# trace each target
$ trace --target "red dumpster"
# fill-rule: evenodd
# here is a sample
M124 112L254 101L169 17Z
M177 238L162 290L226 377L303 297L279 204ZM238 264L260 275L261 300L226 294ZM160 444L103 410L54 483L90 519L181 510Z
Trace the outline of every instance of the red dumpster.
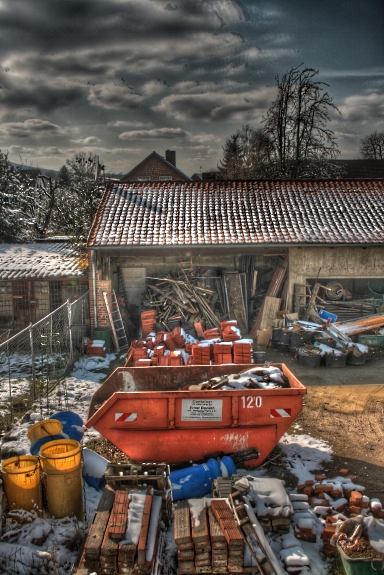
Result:
M243 365L201 366L179 367L117 368L92 397L88 414L87 428L93 427L135 461L162 462L175 463L202 459L216 452L229 454L242 449L257 448L261 454L256 463L262 463L301 411L302 407L302 397L307 391L285 364L276 364L288 378L289 387L274 389L239 389L227 391L198 391L180 390L187 384L196 384L211 378L255 368L255 364Z

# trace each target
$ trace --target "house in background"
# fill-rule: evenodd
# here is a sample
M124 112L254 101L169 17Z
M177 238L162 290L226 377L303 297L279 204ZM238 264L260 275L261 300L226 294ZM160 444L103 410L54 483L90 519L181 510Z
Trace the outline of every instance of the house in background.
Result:
M41 319L56 309L68 300L73 301L88 290L87 269L87 260L76 247L66 242L51 242L15 244L0 244L0 332L10 329L16 332Z
M171 150L166 150L165 154L166 154L165 158L154 151L123 177L121 181L125 183L128 182L165 181L191 181L191 178L189 177L176 167L176 152Z

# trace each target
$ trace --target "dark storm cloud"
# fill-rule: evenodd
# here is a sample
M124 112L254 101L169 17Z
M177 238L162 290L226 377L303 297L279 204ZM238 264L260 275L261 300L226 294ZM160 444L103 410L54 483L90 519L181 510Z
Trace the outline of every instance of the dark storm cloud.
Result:
M275 89L250 90L238 93L239 92L227 93L223 92L219 84L215 90L203 89L194 93L174 94L164 97L156 107L155 105L155 110L163 112L180 120L199 120L217 122L238 120L240 122L259 119L275 95Z
M153 139L161 151L174 137L179 159L188 163L182 169L192 172L197 170L196 162L199 157L213 165L221 158L223 141L246 121L258 127L275 94L275 75L281 76L291 67L301 63L321 69L318 79L330 83L328 91L344 115L332 118L332 126L349 154L358 149L359 131L375 129L377 121L383 119L383 47L381 29L384 12L383 0L320 0L313 2L304 0L145 0L0 0L0 113L3 119L0 147L18 146L22 137L26 150L35 150L41 166L44 155L49 159L63 153L59 168L75 150L92 148L95 152L112 160L115 154L120 169L127 171L146 154L145 142ZM124 137L130 140L130 152L120 146ZM48 123L59 128L48 129ZM128 155L132 166L126 165ZM46 133L43 122L48 122ZM35 125L24 123L33 120Z
M2 89L0 92L0 104L13 110L33 108L44 113L68 106L72 103L81 98L84 94L84 90L79 87L55 87L44 85L29 87L16 86L10 89Z

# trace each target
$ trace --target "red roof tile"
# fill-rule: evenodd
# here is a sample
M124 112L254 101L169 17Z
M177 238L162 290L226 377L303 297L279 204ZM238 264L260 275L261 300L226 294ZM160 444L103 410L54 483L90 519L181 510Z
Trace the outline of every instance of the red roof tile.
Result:
M271 181L258 181L188 182L111 183L105 191L90 232L88 242L88 247L119 246L156 246L260 244L379 244L384 242L384 182L380 180L323 180Z

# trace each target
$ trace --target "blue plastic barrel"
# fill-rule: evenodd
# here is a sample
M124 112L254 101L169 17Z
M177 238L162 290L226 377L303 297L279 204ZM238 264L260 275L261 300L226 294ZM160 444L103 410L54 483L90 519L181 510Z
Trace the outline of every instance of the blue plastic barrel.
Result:
M62 411L54 414L49 418L59 420L63 425L63 433L69 436L69 438L80 442L82 439L84 434L83 425L83 421L79 415L71 411Z
M205 463L178 470L171 472L170 477L173 501L177 501L185 499L201 497L210 494L212 483L216 478L222 476L222 468L216 459L211 458ZM224 456L220 462L226 470L225 475L230 476L237 471L232 459L228 456Z
M36 457L39 453L41 446L48 442L61 439L65 439L68 438L64 435L60 434L53 434L55 435L51 435L43 437L31 444L30 449L30 453Z

